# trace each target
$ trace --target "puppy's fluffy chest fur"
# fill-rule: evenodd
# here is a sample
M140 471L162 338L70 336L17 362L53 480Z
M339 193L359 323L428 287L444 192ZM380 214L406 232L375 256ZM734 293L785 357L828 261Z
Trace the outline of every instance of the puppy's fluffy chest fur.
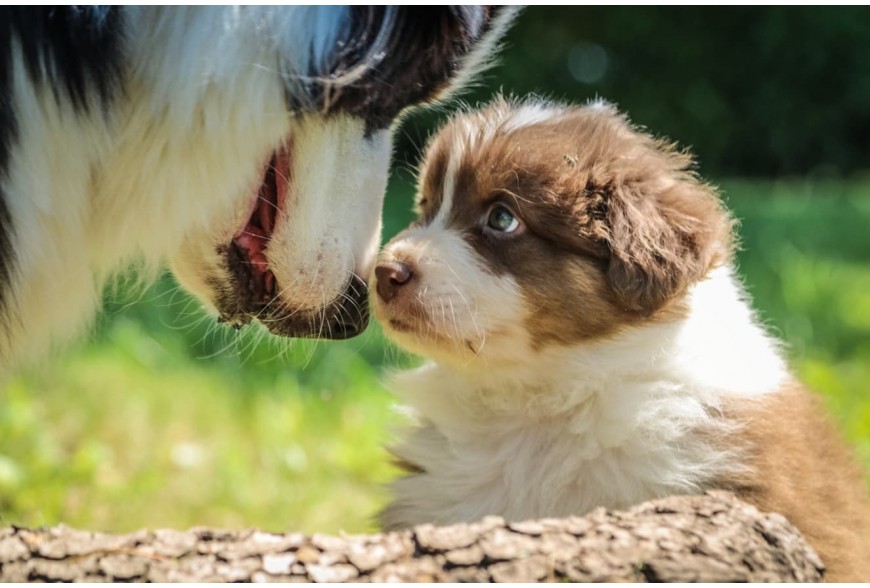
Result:
M722 414L727 404L777 391L787 376L774 344L755 323L728 268L721 268L691 292L689 317L676 323L653 325L600 342L563 348L532 356L523 364L465 371L433 363L395 377L391 388L411 407L422 423L395 452L400 459L424 471L396 483L398 500L383 516L389 526L405 526L426 521L445 523L470 520L495 512L512 520L583 513L599 506L622 508L654 497L702 491L718 478L741 471L739 452L721 442L737 425Z

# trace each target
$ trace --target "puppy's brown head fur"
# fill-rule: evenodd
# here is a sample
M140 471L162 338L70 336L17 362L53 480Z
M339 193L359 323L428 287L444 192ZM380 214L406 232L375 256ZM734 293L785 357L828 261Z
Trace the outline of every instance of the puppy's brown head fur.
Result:
M436 298L427 300L427 291L442 290L432 280L449 280L461 296L449 300L453 314L448 334L472 350L495 334L512 331L490 307L499 304L523 309L512 321L521 321L534 349L547 344L571 344L640 322L659 320L676 313L687 287L730 258L732 221L713 189L695 177L690 155L631 126L613 107L603 104L573 108L534 102L515 104L500 98L482 110L456 116L430 142L422 169L418 201L419 220L386 247L381 262L402 261L415 277L374 301L375 311L389 324L398 324L426 339L426 332L446 333L434 313ZM465 246L443 244L439 232L454 234ZM457 271L455 266L479 268L476 276ZM507 291L523 300L518 306L503 298ZM433 270L439 263L451 266L453 275ZM409 316L428 324L408 329ZM458 318L457 306L474 316ZM383 270L377 279L391 279Z

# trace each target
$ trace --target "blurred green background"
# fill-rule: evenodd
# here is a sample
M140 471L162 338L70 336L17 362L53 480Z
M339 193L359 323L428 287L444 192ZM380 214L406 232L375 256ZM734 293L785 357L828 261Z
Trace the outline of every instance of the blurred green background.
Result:
M239 334L218 326L166 277L145 292L120 288L107 295L107 308L87 341L14 378L0 392L0 524L66 524L114 532L147 527L205 525L328 532L373 530L372 516L387 498L381 486L395 476L381 447L401 420L379 382L384 371L414 362L385 343L376 324L362 337L346 342L280 342L250 327ZM484 100L496 90L522 95L532 92L576 103L599 96L617 103L637 123L694 149L701 173L720 186L726 200L741 221L740 269L764 321L784 343L797 373L824 397L866 466L870 467L870 178L870 10L862 8L583 8L527 8L510 34L500 62L465 99ZM409 221L413 185L409 170L433 125L447 114L442 110L415 114L399 129L395 171L386 200L385 239Z

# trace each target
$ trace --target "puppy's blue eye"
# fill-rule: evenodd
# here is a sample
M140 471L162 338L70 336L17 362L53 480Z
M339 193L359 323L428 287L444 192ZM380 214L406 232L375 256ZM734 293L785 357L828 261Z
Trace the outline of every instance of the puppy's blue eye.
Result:
M487 222L488 226L492 229L500 232L509 233L516 231L519 226L519 222L513 214L504 206L496 206L491 209Z

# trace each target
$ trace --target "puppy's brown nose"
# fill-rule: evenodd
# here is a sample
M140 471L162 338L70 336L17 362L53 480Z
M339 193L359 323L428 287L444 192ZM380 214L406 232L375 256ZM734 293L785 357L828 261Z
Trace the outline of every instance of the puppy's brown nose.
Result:
M375 269L375 273L377 280L377 290L378 294L384 302L390 302L398 293L399 289L413 278L413 269L407 264L400 261L380 262Z

